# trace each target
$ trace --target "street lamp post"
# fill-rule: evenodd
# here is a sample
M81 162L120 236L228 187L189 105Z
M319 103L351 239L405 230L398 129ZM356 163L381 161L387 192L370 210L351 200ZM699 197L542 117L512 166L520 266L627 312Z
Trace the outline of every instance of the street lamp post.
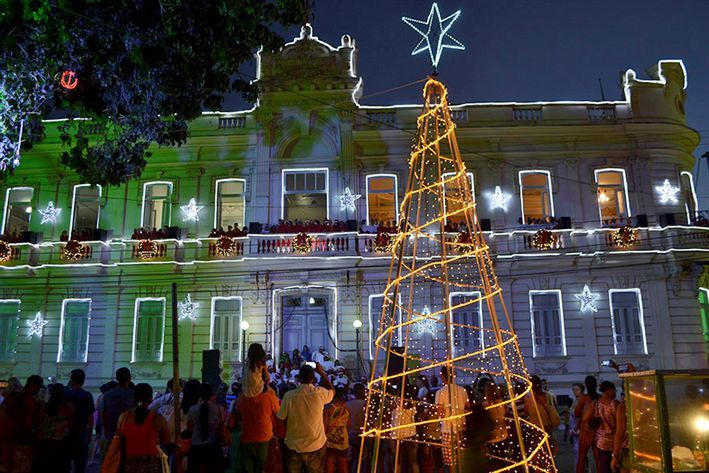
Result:
M249 328L249 322L246 320L242 320L240 323L240 327L242 331L242 360L241 358L242 363L245 363L246 359L246 353L247 335L247 331Z
M360 330L362 326L362 321L356 318L353 322L353 327L355 328L356 338L356 364L357 372L360 372L361 367L360 350Z

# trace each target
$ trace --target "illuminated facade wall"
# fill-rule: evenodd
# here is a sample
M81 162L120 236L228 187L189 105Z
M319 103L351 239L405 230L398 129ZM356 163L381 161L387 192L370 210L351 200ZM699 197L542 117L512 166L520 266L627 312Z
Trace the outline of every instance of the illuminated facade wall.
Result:
M362 320L360 354L366 363L388 270L389 257L375 246L375 235L352 231L317 235L311 253L295 253L289 243L294 235L256 234L237 238L233 256L218 255L211 229L232 224L277 224L280 219L356 220L366 230L395 220L406 182L409 153L421 106L369 107L358 104L363 85L356 72L354 41L345 36L337 49L305 33L275 56L261 58L260 75L263 91L258 107L241 113L206 113L192 124L190 141L180 148L156 149L141 179L120 187L90 189L59 165L60 144L55 125L48 124L48 138L23 156L22 165L3 189L3 233L42 232L42 243L11 243L12 252L0 267L0 378L38 373L65 381L73 367L86 368L92 388L107 380L119 366L130 365L139 379L161 384L171 373L170 282L177 282L181 303L188 293L193 304L178 325L183 376L200 376L202 350L214 347L223 351L225 378L239 369L242 343L239 321L249 321L248 341L260 341L276 356L282 349L307 343L327 345L346 365L355 368L355 319ZM680 61L661 61L645 81L629 71L624 80L626 100L607 102L464 104L453 108L461 152L472 175L473 192L492 252L529 368L560 387L599 371L600 361L609 358L651 368L698 368L706 365L697 283L698 262L708 260L709 228L690 225L697 207L690 176L699 135L684 124L685 72ZM168 225L184 229L157 243L155 257L141 260L134 230L141 226ZM547 216L562 223L551 249L540 250L531 241ZM67 259L60 234L90 234L94 218L100 231L89 238L75 260ZM636 242L624 248L611 238L616 226L630 218L638 229ZM347 187L357 196L353 210L340 201ZM42 336L29 334L38 313ZM453 99L466 99L464 91L450 90Z

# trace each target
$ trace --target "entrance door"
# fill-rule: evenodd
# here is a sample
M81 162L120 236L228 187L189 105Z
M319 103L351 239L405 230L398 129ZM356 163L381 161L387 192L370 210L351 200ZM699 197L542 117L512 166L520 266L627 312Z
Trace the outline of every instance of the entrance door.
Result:
M334 348L328 334L328 319L333 315L326 313L329 309L329 296L321 294L314 294L302 293L298 294L283 296L281 300L283 341L282 352L286 352L291 356L294 349L302 350L303 345L308 345L313 353L320 346L324 346L333 358Z

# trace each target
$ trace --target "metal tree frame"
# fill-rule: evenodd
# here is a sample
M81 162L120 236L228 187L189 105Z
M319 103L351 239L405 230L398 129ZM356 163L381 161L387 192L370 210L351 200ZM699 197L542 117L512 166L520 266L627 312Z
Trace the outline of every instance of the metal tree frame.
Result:
M462 435L454 432L440 440L425 431L440 426L441 421L464 423L471 411L468 404L462 412L453 407L452 390L448 390L448 399L435 409L435 415L424 418L410 414L405 422L404 411L423 412L433 405L406 396L407 377L425 374L438 374L444 367L451 375L451 383L488 373L495 381L501 395L488 399L485 406L495 419L495 429L506 437L487 451L498 472L509 471L527 472L556 471L547 435L543 429L520 417L515 403L531 392L531 384L483 235L477 217L469 180L457 143L445 87L436 79L430 77L423 89L424 107L417 121L418 131L409 161L410 171L405 197L401 203L399 229L392 246L392 256L377 337L357 471L395 471L398 466L401 447L409 442L448 449L451 455L451 471L461 472ZM454 311L485 303L488 317L483 325L455 322ZM481 345L472 350L461 348L462 339L471 335L478 337ZM460 222L460 229L452 236L445 232L446 221ZM478 295L453 305L452 295L478 293ZM394 356L401 357L403 369L397 373L392 369ZM435 327L429 341L423 331L416 328L423 322L428 333ZM371 465L366 465L366 458L371 452Z

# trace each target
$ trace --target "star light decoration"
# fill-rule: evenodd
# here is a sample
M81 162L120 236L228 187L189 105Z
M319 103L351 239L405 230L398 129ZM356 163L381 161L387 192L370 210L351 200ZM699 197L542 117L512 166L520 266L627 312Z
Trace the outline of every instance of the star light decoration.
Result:
M43 329L48 323L48 321L43 319L41 312L37 312L34 319L26 321L29 328L28 337L31 337L35 335L42 337L43 333Z
M355 212L356 208L355 204L357 200L361 198L361 194L352 194L352 193L349 187L346 187L344 193L338 197L340 204L340 211L350 211Z
M500 208L506 212L507 206L507 202L511 197L510 195L502 192L500 186L496 186L494 193L487 192L486 195L490 201L491 209Z
M669 202L676 204L678 203L678 199L677 195L681 189L679 187L675 187L670 184L669 179L665 179L662 186L655 186L656 191L660 194L660 201L662 204L666 204Z
M436 71L442 52L444 48L462 50L466 49L463 44L448 33L452 25L457 19L461 12L460 10L442 19L437 3L433 3L426 21L405 17L401 17L404 22L422 36L422 38L412 51L412 56L425 51L429 52L431 63Z
M187 205L181 206L183 217L183 222L189 222L187 221L198 222L199 220L199 213L204 206L200 206L196 204L196 198L191 198Z
M178 317L179 321L187 319L194 321L196 318L196 309L200 307L200 304L192 301L190 292L185 297L183 301L178 303Z
M59 215L62 209L54 207L53 201L49 201L45 209L38 209L38 211L41 215L41 224L51 223L52 224L56 224Z
M415 330L418 334L423 335L427 334L435 335L437 330L438 318L431 316L430 310L428 306L425 306L420 316L427 317L418 321L415 325Z
M581 304L580 311L585 312L591 311L592 312L597 312L598 310L596 305L596 301L600 296L595 293L591 293L588 285L584 285L583 291L579 294L575 294L575 298L580 301Z

